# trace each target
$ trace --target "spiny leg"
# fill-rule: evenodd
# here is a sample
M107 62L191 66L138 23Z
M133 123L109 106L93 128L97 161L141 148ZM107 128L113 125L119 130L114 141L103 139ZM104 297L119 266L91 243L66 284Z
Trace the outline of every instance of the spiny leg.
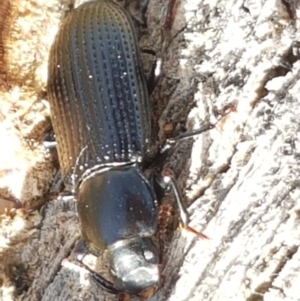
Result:
M170 170L163 170L163 171L160 176L157 177L157 180L160 186L164 188L166 192L171 192L174 194L175 198L178 208L179 212L180 228L184 229L194 234L200 238L203 239L208 239L208 237L202 233L189 226L189 221L190 221L188 212L184 203L180 190L173 174Z

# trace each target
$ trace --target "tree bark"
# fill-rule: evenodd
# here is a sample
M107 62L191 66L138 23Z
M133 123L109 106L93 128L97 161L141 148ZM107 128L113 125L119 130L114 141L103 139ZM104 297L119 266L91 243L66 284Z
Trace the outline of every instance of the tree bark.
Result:
M160 41L160 29L164 23L168 1L150 0L147 11L147 28L141 31L141 47L160 51L163 43L164 74L152 97L159 128L159 139L163 142L170 128L173 135L181 124L186 124L188 130L195 129L206 123L216 123L215 128L194 138L194 143L182 143L167 164L176 171L181 189L190 207L191 226L208 236L209 240L201 240L186 231L176 231L164 258L164 281L161 288L150 300L160 301L239 300L243 301L266 300L300 300L300 253L299 249L300 241L300 100L300 50L300 2L283 0L227 1L179 0L170 36L170 46ZM19 209L9 215L1 215L1 287L2 300L58 300L115 300L115 296L105 293L91 281L84 270L72 264L74 244L80 235L74 199L66 201L59 198L48 201L42 210L29 213ZM24 138L16 128L20 113L10 110L4 115L4 104L12 104L29 110L34 103L35 109L24 117L24 129L35 139L44 127L50 111L40 105L45 85L44 73L51 41L66 9L59 6L59 1L15 1L11 24L11 33L6 42L10 50L5 52L9 89L4 85L0 94L2 115L1 123L9 121L18 142ZM47 190L55 169L51 160L43 157L41 145L37 143L34 150L26 148L26 153L33 158L37 151L44 160L36 160L40 167L36 169L31 164L26 179L27 197L40 196ZM23 202L24 196L13 192L14 182L9 181L11 196ZM15 101L14 91L23 88L20 97ZM1 175L3 180L7 176L7 168ZM32 162L25 156L19 159ZM32 120L30 129L27 120ZM33 187L38 187L35 193Z

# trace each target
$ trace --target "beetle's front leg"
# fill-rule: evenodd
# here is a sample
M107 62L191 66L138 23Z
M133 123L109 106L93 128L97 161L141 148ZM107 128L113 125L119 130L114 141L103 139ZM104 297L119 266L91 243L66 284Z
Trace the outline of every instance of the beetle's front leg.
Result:
M164 170L163 170L161 174L157 176L156 180L157 180L158 184L167 192L171 192L174 194L177 205L178 206L180 223L180 227L186 230L195 234L200 238L204 239L208 239L208 237L202 233L197 231L188 225L190 220L189 219L189 215L185 205L184 206L183 198L182 196L176 180L175 179L174 174L168 169Z
M76 255L75 263L72 263L82 268L88 272L97 285L98 285L104 290L109 293L117 295L121 294L120 293L120 291L115 288L113 284L102 276L97 273L90 268L84 263L83 262L84 258L87 254L88 250L88 247L86 243L83 239L80 239L75 246L74 251Z

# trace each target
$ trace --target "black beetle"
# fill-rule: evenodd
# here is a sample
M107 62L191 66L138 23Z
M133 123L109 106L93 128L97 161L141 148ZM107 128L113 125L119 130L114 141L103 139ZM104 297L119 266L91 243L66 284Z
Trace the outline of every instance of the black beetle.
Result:
M82 235L92 253L98 256L107 251L113 284L92 272L103 288L112 293L126 293L148 298L160 285L160 253L153 239L157 232L158 214L159 207L153 181L174 192L179 206L181 223L188 229L188 215L181 201L181 197L174 178L169 174L159 174L155 169L173 147L168 143L152 163L151 148L152 144L151 107L148 87L143 73L136 32L130 17L122 7L108 0L87 2L71 12L67 17L60 28L50 52L48 83L48 98L51 106L52 122L56 136L59 159L66 187L74 190L78 203L78 211ZM211 128L210 124L206 129L186 135L188 137Z

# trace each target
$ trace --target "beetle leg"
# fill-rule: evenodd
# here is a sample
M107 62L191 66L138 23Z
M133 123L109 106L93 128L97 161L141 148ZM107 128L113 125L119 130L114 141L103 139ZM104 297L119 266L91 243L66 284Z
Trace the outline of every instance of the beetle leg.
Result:
M118 299L116 300L121 301L130 301L131 299L130 295L126 293L121 293L118 295Z
M151 168L156 168L154 167L162 166L165 161L174 151L178 145L179 142L183 140L188 139L205 132L211 129L216 125L213 124L207 124L202 127L198 129L191 131L186 132L179 135L173 138L167 139L166 142L161 148L159 153L155 159L152 163Z
M206 124L200 128L190 131L180 134L177 136L173 138L167 139L166 144L172 146L179 142L183 140L188 139L201 134L209 130L214 128L216 124L209 123L207 124ZM166 147L165 145L164 147Z
M176 229L173 224L174 224L174 209L172 204L169 203L165 203L160 206L158 222L158 229L160 254L159 261L160 265L164 264L163 263L163 254L165 254L167 249L166 242L168 242L169 235L170 235L172 231Z
M202 127L198 129L191 131L186 132L177 136L173 138L167 139L165 144L160 148L160 151L147 167L147 168L151 170L159 168L163 165L166 160L174 151L178 145L178 143L185 139L188 139L207 131L215 127L215 124L207 124ZM161 187L163 187L162 183L159 183Z
M48 126L44 133L43 138L43 144L45 148L51 150L56 148L57 144L57 142L56 142L52 126Z
M114 294L120 294L120 291L116 289L112 283L94 271L90 269L86 266L85 268L88 270L91 275L93 280L103 289L109 293Z
M119 294L120 292L119 290L115 289L113 283L112 283L91 269L85 264L83 262L85 255L86 257L88 247L87 246L86 242L82 239L75 245L74 251L76 255L76 262L75 264L81 267L87 271L88 271L91 276L92 279L104 290L112 294Z
M187 139L191 138L195 136L203 133L210 130L211 129L215 128L218 123L222 124L223 123L225 122L227 118L226 117L232 112L236 112L236 106L232 106L227 112L223 113L219 119L214 123L208 123L197 129L185 132L173 138L167 139L166 142L165 146L162 148L161 152L162 152L164 148L169 148L172 146L176 145L176 143L181 141Z
M170 170L164 170L160 178L158 178L158 182L166 191L167 192L171 192L174 194L177 205L179 210L180 228L182 228L197 235L200 238L204 239L208 239L208 237L202 233L197 231L188 225L190 220L189 219L189 215L187 210L184 204L182 196L180 192L180 190L173 174Z
M163 204L160 206L158 224L158 230L160 238L164 240L168 237L170 233L169 232L170 227L172 218L174 215L173 205L172 205L168 203L167 204Z
M146 48L142 48L141 51L143 53L148 54L154 57L155 58L152 64L151 70L149 75L147 79L147 86L149 94L150 95L151 95L155 88L159 80L162 76L163 56L161 52L158 52L158 53L152 49Z
M155 59L153 63L152 62L152 66L150 74L147 80L147 85L149 94L150 96L153 92L158 82L162 76L163 60L163 55L158 53L159 54L155 54Z
M181 142L183 140L188 139L201 134L212 129L221 121L222 121L223 117L228 115L231 112L228 112L220 118L214 123L208 123L197 129L192 130L178 135L176 137L167 139L165 144L163 146L160 151L160 153L158 156L158 161L161 162L169 156L176 147L180 141ZM155 160L155 165L157 165L156 162ZM162 159L159 158L162 157Z
M172 39L170 37L170 31L172 27L175 17L177 6L177 0L169 0L165 22L161 29L161 40L160 51L157 53L151 49L144 48L141 52L153 55L155 59L152 65L151 71L147 81L148 90L150 95L151 95L157 84L159 80L162 76L162 72L164 60L164 55L163 55L169 46Z
M56 148L57 146L57 142L55 141L44 141L43 144L46 149L51 150Z
M109 293L114 294L120 294L121 292L114 287L113 283L109 281L102 276L97 273L91 269L86 265L84 263L77 259L75 265L79 266L87 271L88 271L91 276L91 277L96 283L98 285L104 290Z

